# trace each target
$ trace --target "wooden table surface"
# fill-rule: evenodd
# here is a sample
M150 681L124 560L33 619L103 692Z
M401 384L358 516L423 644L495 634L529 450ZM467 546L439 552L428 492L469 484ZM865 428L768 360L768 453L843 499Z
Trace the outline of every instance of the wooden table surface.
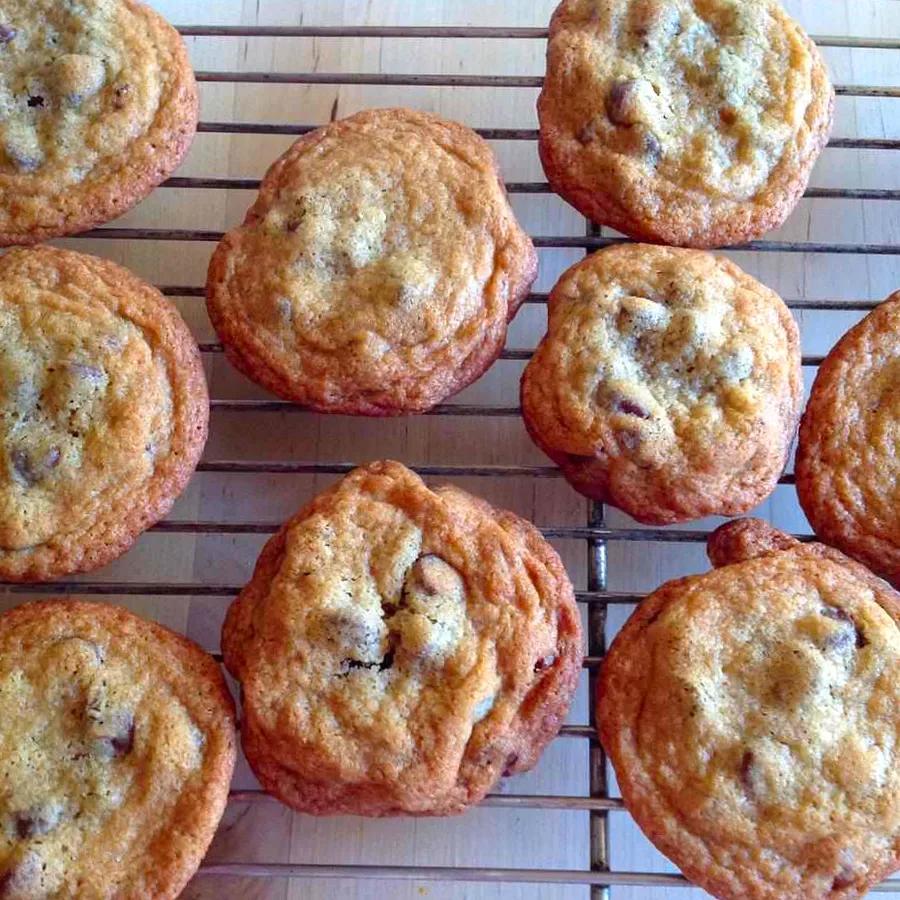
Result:
M205 460L213 466L197 475L169 519L182 522L280 522L336 476L327 474L231 473L214 464L226 461L358 462L390 456L412 465L547 465L516 416L430 416L382 421L287 412L238 412L215 410ZM451 820L316 819L294 815L274 802L232 802L209 855L209 862L278 862L587 869L590 865L589 815L586 811L483 808ZM187 40L197 70L542 75L545 43L542 39L480 39L192 37ZM535 128L535 88L202 83L202 121L319 124L370 106L404 105L432 111L476 127ZM274 25L434 25L546 26L553 0L156 0L153 4L177 24ZM93 583L243 584L265 536L224 533L154 533L146 534L126 557L82 580ZM400 881L227 879L197 876L184 895L191 898L305 898L444 898L556 900L589 897L587 886L495 885ZM734 260L788 299L878 300L900 286L898 255L873 253L737 252ZM900 203L895 200L804 199L788 222L770 239L847 245L900 243ZM220 230L236 225L254 196L249 190L164 186L115 226ZM90 239L64 240L68 246L117 260L158 285L202 286L212 243L200 241ZM545 526L584 526L588 505L558 477L452 477L452 481ZM706 569L702 543L611 542L608 548L609 590L647 591L669 577ZM212 131L199 134L180 177L258 178L293 138L283 135L237 135ZM786 7L814 34L900 37L900 3L890 0L788 0ZM228 597L185 594L104 597L187 633L215 651ZM588 740L562 737L553 743L533 773L502 783L503 793L586 796L589 792ZM828 148L812 176L813 187L900 189L900 151ZM839 97L835 137L900 138L900 98ZM900 51L829 48L824 52L836 84L900 86ZM515 193L511 201L531 234L583 236L586 223L561 199L546 193ZM673 872L621 811L610 814L613 870ZM451 403L515 407L522 360L503 360ZM798 310L805 354L823 354L861 312ZM534 141L495 141L494 146L508 182L544 182ZM263 399L264 393L232 370L219 353L204 354L214 400ZM790 485L781 485L759 512L787 530L808 530ZM543 332L546 309L539 303L524 306L510 329L509 347L532 348ZM542 249L538 291L546 291L583 249ZM578 589L587 588L587 544L575 539L555 541ZM706 894L682 888L615 887L611 897L691 900ZM215 341L199 296L174 297L200 341ZM571 714L571 723L588 723L586 677ZM253 788L256 782L241 762L234 788ZM630 607L610 609L608 633L613 634ZM609 510L609 526L634 527L627 517ZM26 599L17 591L0 598L7 606ZM688 527L706 529L712 519Z

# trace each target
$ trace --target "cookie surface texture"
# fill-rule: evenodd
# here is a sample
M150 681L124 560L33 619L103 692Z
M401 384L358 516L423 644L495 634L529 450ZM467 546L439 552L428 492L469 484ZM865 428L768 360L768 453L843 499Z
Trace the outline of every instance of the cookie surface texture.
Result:
M207 388L197 345L177 310L156 290L116 264L87 255L42 247L10 251L0 259L0 580L44 580L100 567L127 550L138 535L165 515L189 479L205 445L209 412Z
M81 601L53 600L25 604L0 616L0 894L13 900L50 897L131 900L175 898L199 865L224 810L235 758L234 706L217 663L191 641L119 608Z
M761 555L666 584L642 602L616 638L604 663L598 689L598 717L601 739L612 760L625 803L646 835L696 884L722 900L807 900L859 897L900 865L900 771L897 746L900 733L900 598L889 586L849 558L821 544L799 544L778 533L758 539ZM746 540L717 540L718 548L747 546Z
M470 129L434 116L402 109L370 110L336 122L300 139L269 171L243 225L225 235L210 264L207 288L209 313L233 365L265 387L286 399L320 411L389 416L424 411L474 381L497 358L504 344L507 325L536 275L536 252L513 216L490 147Z
M0 245L25 244L83 231L121 215L145 197L175 169L187 153L197 125L198 93L187 52L178 32L145 4L129 0L8 0L0 12Z
M451 486L432 490L400 463L378 462L359 469L311 502L266 545L251 581L229 610L221 640L227 667L243 685L242 739L246 755L264 787L293 808L314 814L443 815L460 812L481 799L501 775L529 770L564 721L579 674L582 656L580 625L572 588L557 554L531 525Z
M802 386L798 327L780 298L728 260L700 251L625 243L599 252L566 271L550 294L548 331L523 375L521 390L523 417L533 439L561 468L574 487L589 497L611 503L645 524L669 524L714 514L733 515L751 508L772 492L782 471L798 418Z
M774 0L563 0L551 20L545 81L538 103L541 157L550 185L586 216L641 240L704 248L744 242L781 225L802 195L817 156L827 142L833 115L834 93L817 47Z
M895 292L839 340L819 368L801 424L796 461L797 490L800 502L818 537L859 560L896 585L900 583L900 462L897 451L900 440L900 393L897 388L900 371L900 292Z

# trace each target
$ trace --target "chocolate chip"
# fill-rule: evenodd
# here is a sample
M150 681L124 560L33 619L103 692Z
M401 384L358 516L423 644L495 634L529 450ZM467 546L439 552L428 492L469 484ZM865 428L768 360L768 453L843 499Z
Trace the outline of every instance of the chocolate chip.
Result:
M595 120L591 118L576 134L576 138L582 145L586 145L595 140L597 135L596 131Z
M735 124L737 120L737 115L734 109L727 107L723 107L719 112L720 121L725 125L730 126Z
M662 146L656 135L651 131L647 131L644 135L643 144L645 157L649 165L656 166L661 158L662 154Z
M551 654L536 661L534 665L534 672L540 672L551 667L556 660L556 656Z
M513 774L514 767L518 762L519 756L515 753L508 755L503 772L503 777L508 777Z
M651 419L651 413L638 403L626 398L621 398L615 402L615 411L634 416L646 420Z
M752 799L755 793L753 781L754 765L754 755L752 751L748 750L742 755L739 772L740 780L746 794Z
M40 459L36 460L26 451L20 448L12 451L11 458L13 473L19 483L29 488L34 486L48 475L58 464L61 457L60 450L54 447L47 451Z
M18 33L16 29L4 24L0 24L0 44L6 44L11 42L15 38Z
M132 91L132 86L127 83L118 86L114 89L113 96L113 105L115 109L122 109L126 106Z
M135 729L134 719L130 713L120 714L112 734L101 734L94 742L94 753L102 759L109 760L122 757L130 753L134 747Z
M617 82L613 85L607 97L605 107L608 118L615 124L626 127L630 127L639 121L637 106L639 94L639 80L630 79Z
M103 370L97 367L80 363L70 363L66 368L80 379L91 381L101 381L104 375Z
M855 878L854 874L850 869L843 867L835 877L832 883L831 890L840 890L852 886L855 882Z
M40 95L32 95L28 97L27 105L31 108L43 108L45 105L45 98Z
M62 817L62 808L56 805L49 805L42 807L33 808L25 812L18 813L15 818L15 828L17 836L22 840L29 839L47 834L58 826Z
M820 611L823 616L833 620L845 623L853 628L855 640L855 646L858 648L866 647L869 642L864 633L849 614L842 608L826 605ZM850 632L846 632L848 642ZM836 640L837 635L833 636Z

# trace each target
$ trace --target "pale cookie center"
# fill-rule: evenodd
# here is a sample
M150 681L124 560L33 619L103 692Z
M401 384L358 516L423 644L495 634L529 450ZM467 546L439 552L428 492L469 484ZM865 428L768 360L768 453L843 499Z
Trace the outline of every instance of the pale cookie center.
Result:
M69 533L108 487L118 488L120 480L141 482L151 475L157 455L167 451L170 439L171 389L169 379L136 327L127 322L70 316L47 309L39 318L26 309L6 308L0 302L0 524L0 549L20 550L42 543L52 536Z
M172 697L162 715L142 710L144 688L136 688L137 680L116 661L110 661L106 650L93 641L71 635L46 645L27 670L12 668L0 681L0 767L0 891L15 886L29 896L34 892L51 893L67 867L90 861L79 859L79 852L126 801L139 774L135 771L150 758L159 768L159 777L178 785L202 764L204 738L180 703ZM164 746L173 754L173 762L165 762ZM58 852L64 864L60 871Z
M602 102L575 134L586 147L597 140L699 190L747 199L763 184L780 158L789 136L798 125L802 105L795 102L794 64L788 38L773 34L773 25L767 4L746 3L732 6L727 4L648 3L635 1L624 5L628 12L599 12L603 29L610 29L616 52L592 54L584 60Z
M687 417L695 407L720 402L722 392L752 377L755 356L750 345L732 333L730 308L712 298L683 303L626 294L610 305L596 332L603 350L597 373L596 404L619 421L626 430L655 428L665 421Z
M428 554L418 558L408 570L397 603L384 600L378 610L358 606L339 615L330 615L325 625L334 631L339 646L346 655L339 663L340 673L345 675L357 670L384 672L396 667L402 669L419 666L439 666L456 651L464 635L466 616L466 602L464 581L456 570L436 555Z

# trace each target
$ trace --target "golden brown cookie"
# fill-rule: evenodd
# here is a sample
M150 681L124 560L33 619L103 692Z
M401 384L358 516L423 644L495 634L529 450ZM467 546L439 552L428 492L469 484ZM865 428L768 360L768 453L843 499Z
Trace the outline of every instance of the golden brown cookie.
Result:
M604 662L598 688L598 717L601 741L611 757L626 806L650 840L696 884L722 900L803 900L857 898L900 865L900 598L888 585L839 552L819 544L802 545L758 521L747 526L731 523L711 538L721 569L667 583L642 602L616 638ZM743 548L727 559L724 547Z
M228 612L221 642L227 667L241 683L243 700L242 736L245 754L264 787L294 809L314 814L439 815L458 813L480 800L501 776L531 769L566 717L581 667L582 639L573 590L557 554L533 526L451 486L432 491L414 474L397 462L376 462L360 468L311 502L265 546L252 579Z
M197 345L177 311L158 291L118 265L87 255L43 247L9 252L0 259L0 579L20 581L43 580L100 567L127 550L139 534L163 517L186 485L200 457L206 439L209 409L206 385Z
M774 0L563 0L551 19L546 78L538 103L541 159L552 188L593 221L613 227L637 239L703 248L743 242L781 225L804 192L813 164L828 139L832 121L834 93L817 47Z
M897 451L900 440L900 290L889 297L843 337L820 365L801 424L795 468L798 495L802 506L818 537L857 559L898 586L900 582L900 459Z
M175 898L199 865L224 810L235 759L234 706L217 663L191 641L119 608L68 599L29 603L0 615L0 896L14 900L49 897L130 900Z
M186 154L196 129L198 106L197 88L184 44L175 29L145 4L131 0L83 0L77 3L54 0L7 0L0 11L0 232L0 245L35 243L53 237L83 231L121 215L145 197L174 170Z
M801 364L798 328L781 298L727 260L704 252L629 243L600 251L565 272L550 294L548 331L525 371L521 387L523 417L533 440L560 466L573 487L587 496L611 503L647 524L669 524L714 514L731 515L747 511L771 493L782 470L795 429L801 400Z
M485 141L463 125L406 109L377 109L337 121L300 139L269 171L243 225L226 234L210 264L207 288L209 313L234 366L279 396L320 411L372 415L392 415L425 411L477 379L501 353L508 324L536 276L536 252L512 214L494 157Z

